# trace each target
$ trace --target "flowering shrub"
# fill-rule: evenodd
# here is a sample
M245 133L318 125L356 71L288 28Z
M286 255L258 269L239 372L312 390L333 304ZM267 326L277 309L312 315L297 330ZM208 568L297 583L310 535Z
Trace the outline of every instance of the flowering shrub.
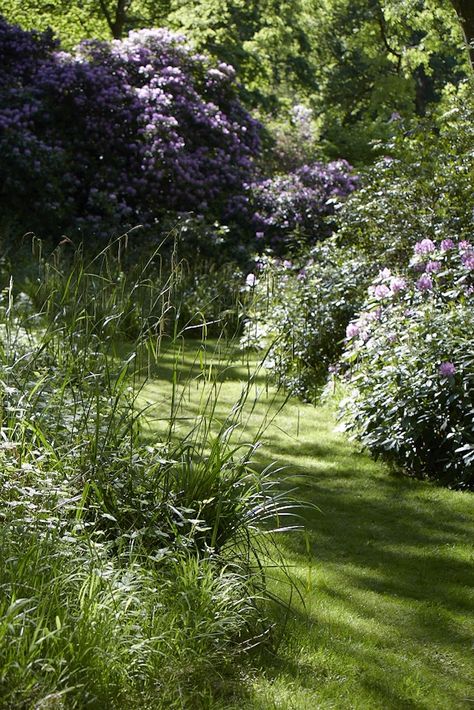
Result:
M267 364L272 370L278 381L292 392L308 400L316 399L327 379L328 368L337 363L342 351L345 329L350 319L363 302L372 267L352 250L338 248L333 237L315 246L301 267L291 261L265 257L258 259L255 271L247 276L247 287L254 295L242 341L245 346L266 349L272 346Z
M261 234L261 245L267 244L280 253L285 250L285 246L295 240L313 243L331 234L331 219L339 202L357 187L358 178L352 174L352 167L345 160L337 160L326 165L318 162L303 166L287 174L270 178L255 182L250 186L251 204L253 212L252 221L257 234Z
M207 212L218 216L231 195L241 192L259 148L258 126L236 99L233 68L224 64L215 65L209 58L195 53L182 36L161 29L133 32L122 42L85 41L71 54L60 52L50 35L24 31L0 19L0 150L3 158L0 168L0 202L3 211L14 213L22 227L58 234L62 232L101 235L139 223L151 225L165 210Z
M474 340L474 246L465 240L458 242L450 238L437 242L427 238L415 244L409 270L403 276L395 275L388 269L383 269L369 289L369 298L359 317L351 322L346 330L347 346L344 361L350 365L350 392L342 406L347 428L375 454L383 457L413 474L437 479L450 484L471 487L474 483L474 355L472 347Z
M268 169L268 174L283 174L293 171L306 164L311 164L321 156L321 146L316 121L313 110L306 105L296 102L287 113L279 111L277 115L265 115L265 131L269 140L265 141L262 149L264 162Z

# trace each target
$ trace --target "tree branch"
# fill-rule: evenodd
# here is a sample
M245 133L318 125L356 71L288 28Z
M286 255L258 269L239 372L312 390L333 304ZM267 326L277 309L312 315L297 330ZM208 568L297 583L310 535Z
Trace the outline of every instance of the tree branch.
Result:
M397 58L397 73L399 73L403 54L394 49L390 44L387 37L387 33L386 22L382 7L377 3L376 13L381 35L382 40L387 52L391 54Z
M100 9L106 20L108 26L114 39L121 39L123 34L125 23L127 19L127 13L131 0L116 0L114 18L111 14L107 5L106 0L99 0Z
M113 36L113 21L106 4L105 0L99 0L99 2L100 8L106 20L110 30Z
M474 48L473 44L474 40L474 3L470 0L450 0L458 16L459 21L464 37L469 54L471 66L474 70Z

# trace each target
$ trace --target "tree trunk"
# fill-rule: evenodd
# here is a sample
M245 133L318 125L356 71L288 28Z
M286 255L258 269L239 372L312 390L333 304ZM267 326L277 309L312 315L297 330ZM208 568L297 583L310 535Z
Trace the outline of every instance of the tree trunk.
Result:
M106 20L112 35L114 39L121 39L123 35L125 24L127 20L127 13L129 4L129 0L116 0L114 16L113 17L106 2L106 0L99 0L101 10Z
M459 18L468 47L471 63L474 68L474 4L473 0L451 0L455 10Z

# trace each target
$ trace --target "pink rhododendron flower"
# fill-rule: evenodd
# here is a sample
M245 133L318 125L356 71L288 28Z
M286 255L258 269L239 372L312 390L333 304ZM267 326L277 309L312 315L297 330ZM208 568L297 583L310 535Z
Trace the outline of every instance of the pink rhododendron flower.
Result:
M431 239L424 239L416 244L415 245L414 250L415 254L421 255L425 255L435 251L436 247L434 243Z
M257 279L255 275L256 274L251 273L249 273L246 278L246 286L250 288L256 287Z
M430 276L426 274L423 274L418 280L416 283L416 287L421 291L427 291L432 290L433 286L433 284L432 280Z
M381 316L382 312L382 311L381 307L378 307L374 310L372 310L365 313L364 316L365 321L370 322L370 321L379 320Z
M375 286L374 291L373 290L374 296L378 299L382 299L387 297L391 295L391 291L390 288L383 284L378 284L380 285Z
M352 322L347 326L346 331L346 338L349 339L353 338L358 336L360 332L359 325L358 327L357 323Z
M393 277L390 282L390 289L392 294L395 295L402 291L406 290L407 286L406 280L401 277Z

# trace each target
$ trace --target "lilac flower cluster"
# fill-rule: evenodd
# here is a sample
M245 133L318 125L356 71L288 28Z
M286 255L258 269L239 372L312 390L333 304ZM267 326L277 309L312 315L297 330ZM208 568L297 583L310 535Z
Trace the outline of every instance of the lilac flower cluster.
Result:
M50 34L23 31L0 18L0 150L3 158L0 168L0 189L3 210L12 211L24 228L43 228L59 235L63 232L102 235L140 223L151 225L165 211L197 211L220 216L232 196L241 194L252 173L253 160L259 150L259 124L243 109L236 97L233 68L195 53L182 36L161 29L132 32L126 40L109 42L86 41L72 54L61 52Z
M330 230L327 218L333 215L340 200L355 190L358 185L358 177L353 174L351 166L343 159L326 164L318 162L303 166L288 174L254 182L249 188L251 205L253 213L252 220L255 231L263 235L267 242L274 247L294 232L312 243L329 234Z

